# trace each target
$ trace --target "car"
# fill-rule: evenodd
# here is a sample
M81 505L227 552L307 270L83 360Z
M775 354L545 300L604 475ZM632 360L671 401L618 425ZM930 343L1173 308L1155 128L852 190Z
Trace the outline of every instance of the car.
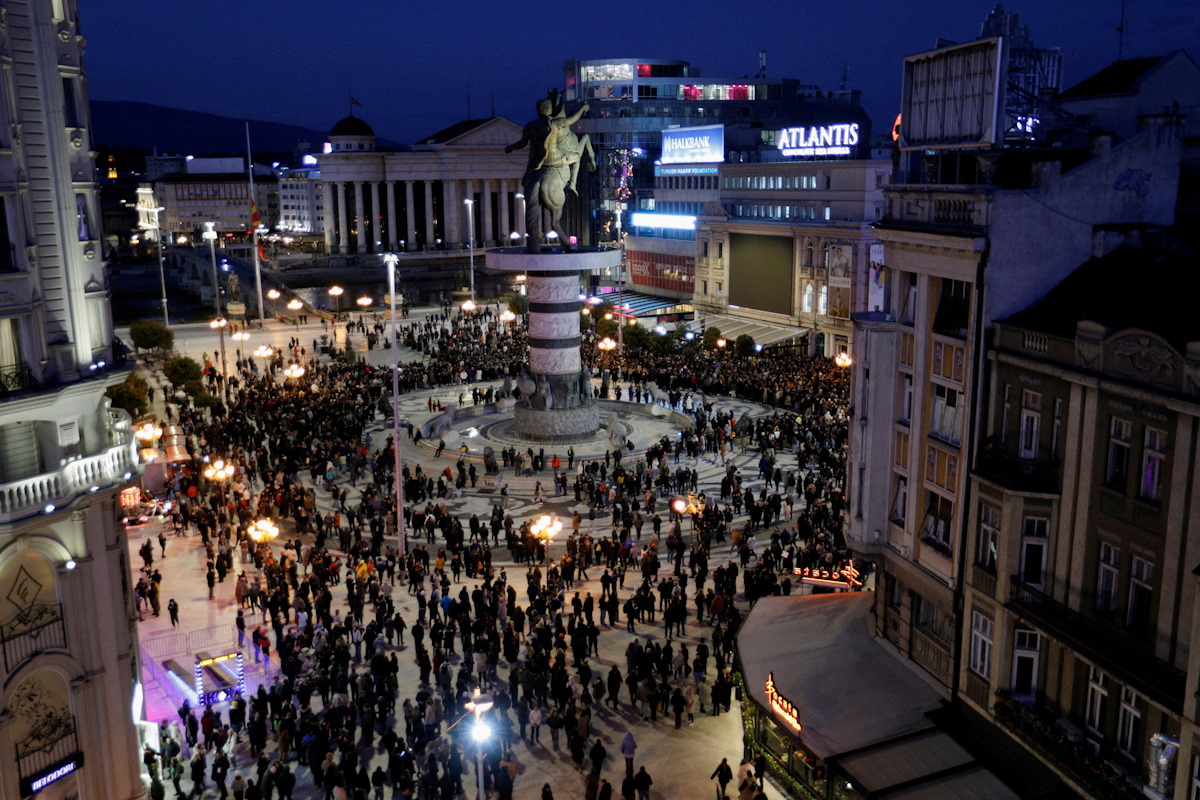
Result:
M171 516L175 505L173 501L160 501L155 499L141 503L121 520L126 527L134 527L144 525L157 520L164 520Z

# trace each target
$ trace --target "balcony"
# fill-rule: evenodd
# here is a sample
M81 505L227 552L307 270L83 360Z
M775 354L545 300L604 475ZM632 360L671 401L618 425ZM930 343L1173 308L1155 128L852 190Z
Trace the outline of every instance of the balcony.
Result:
M886 190L887 213L879 227L902 229L941 229L948 233L959 233L979 236L989 223L989 197L985 192L965 190L961 185L956 187L929 185L897 185Z
M973 474L1011 491L1017 492L1060 495L1060 463L1059 459L1039 458L1027 459L1016 456L998 440L989 438L984 440L977 455Z
M41 652L56 649L66 649L66 639L61 604L36 604L20 610L16 615L0 626L0 649L3 653L5 674L11 675L25 662Z
M1067 647L1081 655L1155 703L1175 714L1182 714L1186 682L1186 674L1148 651L1145 642L1128 635L1119 627L1070 608L1013 576L1010 580L1010 594L1007 607Z
M0 402L15 394L39 388L39 384L34 377L31 369L26 364L17 364L0 366Z
M0 484L0 524L11 523L41 512L48 506L63 507L94 487L105 488L125 481L124 474L138 472L138 455L133 440L131 423L127 414L123 411L111 413L111 432L113 444L98 454L66 462L57 469L6 484Z

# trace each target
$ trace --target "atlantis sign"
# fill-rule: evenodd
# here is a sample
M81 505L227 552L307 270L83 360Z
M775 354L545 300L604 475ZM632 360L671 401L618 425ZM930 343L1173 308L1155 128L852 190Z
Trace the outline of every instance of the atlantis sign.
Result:
M859 143L859 125L854 123L813 127L798 127L782 129L779 133L777 147L784 156L799 157L842 156L852 155L854 146Z
M705 163L719 163L724 161L724 125L710 125L684 128L675 128L662 131L662 150L659 164Z

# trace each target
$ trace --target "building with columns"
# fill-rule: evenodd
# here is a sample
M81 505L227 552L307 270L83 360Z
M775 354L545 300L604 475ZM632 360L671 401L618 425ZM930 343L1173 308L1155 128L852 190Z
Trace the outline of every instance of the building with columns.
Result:
M525 154L505 154L504 146L521 138L521 127L500 117L460 122L419 141L408 151L377 149L374 131L363 119L352 116L340 120L330 132L328 151L319 157L326 250L332 254L357 254L467 248L470 242L469 221L474 223L474 243L477 248L502 245L524 237L524 209L520 183L525 167ZM469 214L464 200L474 200Z
M130 415L111 408L104 390L125 379L127 370L116 363L100 217L93 179L92 131L82 59L84 46L75 0L30 0L5 6L0 16L0 52L6 53L0 81L0 201L0 507L0 798L131 798L145 795L140 778L138 652L125 533L120 523L120 493L139 472Z

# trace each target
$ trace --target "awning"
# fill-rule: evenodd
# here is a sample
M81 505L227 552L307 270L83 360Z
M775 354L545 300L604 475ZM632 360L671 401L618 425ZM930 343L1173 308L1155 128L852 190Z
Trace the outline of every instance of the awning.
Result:
M625 291L620 294L622 310L636 317L655 315L679 313L690 313L694 310L690 300L659 297L631 291ZM608 291L597 296L602 300L609 303L616 309L618 296L617 291Z
M178 426L169 426L164 431L160 444L160 448L164 453L169 464L192 459L186 447L186 436L182 428Z
M924 680L876 640L870 611L876 597L872 591L843 594L760 598L738 633L738 647L747 689L753 700L784 727L791 727L808 752L845 774L866 792L900 796L887 791L914 791L913 797L982 797L1009 800L1018 797L930 717L946 703L943 693Z
M692 321L689 325L690 330L698 332L702 326L719 328L723 336L731 342L740 335L747 334L754 338L756 344L768 346L793 339L797 339L809 333L810 329L797 326L776 324L722 314L707 314Z

